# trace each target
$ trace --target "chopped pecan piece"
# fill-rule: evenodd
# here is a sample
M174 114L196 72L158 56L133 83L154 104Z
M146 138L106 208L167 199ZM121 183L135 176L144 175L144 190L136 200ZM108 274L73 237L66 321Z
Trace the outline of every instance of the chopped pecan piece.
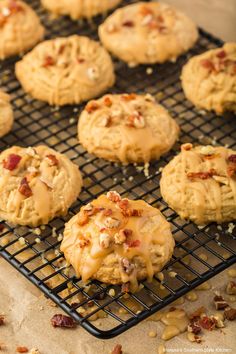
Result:
M51 166L55 166L59 164L59 162L56 156L52 154L48 154L47 156L46 154L46 157L50 165Z
M141 113L137 112L134 112L134 113L128 116L126 121L126 125L130 127L139 128L144 128L145 126L145 122L144 118Z
M227 173L230 178L234 176L236 173L236 163L232 163L230 162L227 167Z
M16 168L17 168L18 165L22 158L22 157L16 154L9 154L6 159L3 160L3 166L4 168L9 170L12 171Z
M20 186L18 190L19 192L27 198L28 198L33 195L32 191L29 185L27 178L23 178L21 181Z
M79 245L79 246L81 249L84 248L90 244L90 240L89 239L82 236L81 238L80 236Z
M55 61L53 57L51 56L46 56L44 59L44 61L42 65L43 67L47 67L55 65Z
M119 344L117 344L113 349L111 353L112 354L122 354L123 353L122 348L123 347Z
M16 352L19 353L28 353L29 351L27 347L22 346L18 346L16 349Z
M118 205L120 209L125 210L129 207L129 200L126 198L123 199L118 202Z
M82 211L79 216L78 223L79 226L83 226L87 224L89 221L89 217L87 213L83 211Z
M130 283L123 283L121 287L121 291L127 293L130 291Z
M74 320L74 319L68 316L61 314L55 314L51 319L51 323L53 327L70 328L74 328L78 325L77 324Z
M138 240L127 240L126 243L127 247L130 248L135 248L140 246L141 242L141 241L137 239Z
M204 317L199 320L199 323L201 327L210 331L213 331L211 330L215 329L217 322L215 318L213 317L204 316Z
M126 210L122 210L122 214L126 217L141 217L143 212L143 210L139 209L124 209Z
M219 51L216 55L217 57L221 59L225 58L227 54L226 53L224 50Z
M191 314L189 316L190 320L195 320L199 318L200 318L201 315L206 312L206 310L203 306L201 307L196 310Z
M121 197L120 194L115 191L109 191L106 196L107 196L108 199L113 202L116 203L121 201Z
M214 169L210 169L210 171L204 172L188 172L187 175L188 178L193 179L197 178L205 180L205 179L212 178L212 176L217 175L217 173Z
M233 154L229 156L228 159L229 162L236 163L236 154Z
M98 103L94 101L89 102L86 106L85 109L88 113L91 113L95 111L100 107Z
M188 326L188 332L194 333L195 334L199 334L201 332L201 328L199 324L197 322L193 321L192 320Z
M216 295L214 298L214 303L217 311L218 310L222 310L228 307L228 304L227 303L222 296Z
M225 309L224 314L224 318L230 321L232 321L236 320L236 309L228 307L228 308Z
M229 281L229 283L227 285L226 289L226 293L230 295L236 295L236 283L233 281Z
M110 247L111 242L111 238L109 234L105 233L101 233L99 238L99 242L101 247L106 249Z
M120 223L121 223L120 220L114 218L108 217L104 222L105 226L110 229L116 228L119 227Z
M112 101L110 97L108 96L107 95L104 99L104 102L105 106L110 107L112 106Z
M102 213L103 216L111 216L113 212L112 211L111 209L104 209Z
M0 316L0 326L4 325L5 323L5 316L1 315Z
M211 60L207 59L204 59L200 61L200 63L202 66L210 71L214 71L215 67L214 68L214 64Z
M127 258L123 258L121 261L121 264L124 271L127 275L129 275L133 272L134 268L134 265L130 263L128 259Z
M83 58L78 58L77 61L80 65L81 64L85 62L85 59Z
M121 230L117 233L116 233L114 237L115 243L116 244L124 244L122 243L126 242L127 238L131 236L132 234L132 230L128 229L123 229Z
M125 101L130 101L135 100L137 96L136 95L135 93L131 93L129 94L124 94L121 96L121 100L122 99Z
M130 20L126 20L128 21L124 21L122 24L122 26L127 27L134 27L134 22Z

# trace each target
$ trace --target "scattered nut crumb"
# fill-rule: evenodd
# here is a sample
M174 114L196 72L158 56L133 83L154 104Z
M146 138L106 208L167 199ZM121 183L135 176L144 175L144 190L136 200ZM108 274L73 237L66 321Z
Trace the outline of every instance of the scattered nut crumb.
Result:
M122 354L123 353L122 348L123 347L119 344L117 344L113 349L111 353L112 354Z
M16 352L19 353L28 353L29 351L27 347L23 346L19 346L16 348Z

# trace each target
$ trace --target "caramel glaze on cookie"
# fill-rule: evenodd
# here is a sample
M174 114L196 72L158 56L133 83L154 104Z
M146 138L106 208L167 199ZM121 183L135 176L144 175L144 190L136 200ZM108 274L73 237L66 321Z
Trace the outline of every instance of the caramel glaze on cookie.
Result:
M158 159L165 153L170 150L178 138L179 130L178 125L165 108L156 102L154 97L149 94L145 95L132 94L112 94L107 95L97 100L90 101L86 106L79 119L78 128L79 139L81 144L90 152L99 157L109 160L124 163L132 163L137 162L144 163Z
M42 224L46 224L52 219L57 216L65 215L71 205L79 195L82 185L82 180L80 172L77 166L70 161L67 157L46 146L41 146L25 148L14 146L0 153L0 217L5 220L14 224L34 226Z
M149 205L145 202L141 200L136 201L121 197L117 192L111 191L81 208L80 212L71 219L65 226L64 238L62 242L61 249L64 253L66 259L74 268L77 275L85 282L92 278L97 279L103 282L112 284L131 283L132 287L137 289L137 281L141 279L147 278L151 280L154 274L162 269L170 258L172 254L174 246L174 240L171 233L170 225L165 219L159 210Z
M230 149L224 147L202 146L193 147L192 144L184 144L181 149L181 153L172 159L164 168L162 172L162 177L160 182L161 194L170 207L176 211L182 219L189 219L200 225L204 225L214 221L220 223L236 220L236 152Z
M115 78L112 60L106 50L97 42L92 40L87 37L73 35L65 38L58 38L42 42L26 55L24 56L22 60L16 63L16 75L21 84L26 92L30 94L35 98L47 102L51 105L56 105L77 104L95 97L101 94L114 84Z
M109 51L122 60L131 64L141 64L162 63L168 61L174 61L182 54L191 48L195 43L198 37L198 31L196 26L191 19L181 12L174 8L161 2L152 1L150 2L138 2L121 8L117 10L106 19L99 27L99 36L102 43Z
M221 48L213 49L191 58L183 68L182 73L182 87L187 98L198 108L215 111L217 114L221 114L227 111L232 111L236 112L236 43L227 43Z

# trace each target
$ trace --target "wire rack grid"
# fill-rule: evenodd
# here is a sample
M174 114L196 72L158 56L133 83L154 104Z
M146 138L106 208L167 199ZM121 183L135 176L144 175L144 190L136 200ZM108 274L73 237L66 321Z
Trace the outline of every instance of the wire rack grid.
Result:
M15 115L15 121L13 131L0 141L1 150L13 145L29 146L44 143L65 154L80 166L84 180L84 190L65 218L56 218L46 226L33 230L26 227L14 226L2 221L0 237L0 254L12 265L39 288L52 300L93 335L99 338L111 338L123 332L141 321L236 262L236 234L231 225L218 226L214 224L201 228L180 219L174 211L169 208L160 196L159 184L161 169L178 151L181 143L187 142L220 144L235 148L236 128L231 116L217 117L213 113L199 112L186 100L182 92L179 78L182 66L189 57L209 49L222 45L222 42L200 29L200 37L194 48L175 63L150 66L152 74L148 76L146 66L130 68L123 63L114 59L117 77L117 81L111 92L143 92L153 94L171 113L181 127L181 135L180 140L171 151L158 161L151 163L148 172L140 166L122 166L99 159L87 153L78 143L76 128L78 115L84 105L71 107L51 108L46 104L33 99L25 94L14 76L14 64L19 58L14 58L1 63L0 84L11 94ZM172 259L163 271L164 279L157 274L151 284L143 280L140 286L140 291L134 294L125 294L120 288L92 281L85 285L73 275L73 271L66 263L59 249L65 222L73 215L78 212L81 206L110 189L118 191L122 195L135 199L140 198L159 208L171 223L176 244ZM40 16L47 30L47 39L76 33L97 39L97 26L104 18L98 17L93 23L73 22L67 18L52 20L40 6L38 1L28 1L35 9ZM131 1L123 1L124 6Z

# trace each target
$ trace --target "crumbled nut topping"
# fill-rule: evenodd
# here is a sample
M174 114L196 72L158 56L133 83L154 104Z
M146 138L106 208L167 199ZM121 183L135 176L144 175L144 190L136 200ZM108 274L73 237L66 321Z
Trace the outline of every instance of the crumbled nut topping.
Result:
M131 101L136 99L137 97L138 96L134 93L129 93L131 94L123 94L121 97L122 100L127 101Z
M56 64L55 59L51 56L46 56L44 59L42 66L46 68L50 66L54 66Z
M140 129L145 127L145 120L141 113L136 111L134 113L128 116L126 120L126 124L128 127L132 127Z
M28 353L29 351L27 347L23 346L19 346L16 348L16 352L19 353Z
M187 144L182 144L181 149L182 150L188 151L192 149L193 145L190 143L185 143Z
M82 211L79 215L78 224L79 226L83 226L87 224L89 221L89 217L87 213Z
M222 296L218 295L217 294L214 298L214 304L216 308L216 310L222 310L228 307L228 304L227 303Z
M110 247L111 242L111 238L109 234L105 233L101 233L99 237L99 242L101 247L106 249Z
M117 344L113 349L111 353L112 354L122 354L123 353L122 348L123 347L119 344Z
M77 324L74 320L74 319L68 316L61 314L55 314L51 319L51 323L53 327L74 328L78 325Z
M24 10L24 9L20 4L13 0L9 1L8 7L3 7L0 13L0 27L2 27L7 21L7 20L10 16L19 12L23 12Z
M49 155L46 155L47 160L50 166L55 166L59 164L59 162L56 156L52 154L47 154Z
M228 309L227 307L224 311L224 318L230 321L232 321L236 320L236 309L228 307Z
M118 228L121 222L120 221L120 220L113 218L109 217L105 219L104 223L106 227L110 229L117 228Z
M134 265L130 263L130 262L127 258L123 258L121 261L121 264L124 271L127 275L129 275L133 272L134 268Z
M211 331L214 329L215 329L217 323L216 319L212 316L211 317L205 316L203 316L199 321L200 326L205 329Z
M110 97L108 96L106 96L103 101L105 106L107 107L111 107L112 105L112 101Z
M4 168L9 170L12 171L16 168L17 168L18 165L22 158L22 157L16 154L9 154L6 159L3 160L3 166Z
M201 332L201 328L199 324L197 322L193 321L191 321L187 328L188 332L190 332L195 334L199 334Z
M89 113L91 113L95 111L99 108L100 108L99 104L98 103L94 101L89 101L85 108L85 110Z
M198 178L204 180L210 178L214 177L213 176L213 175L217 175L217 173L214 169L210 169L210 171L202 172L188 172L187 175L188 178L193 179Z
M231 75L235 75L236 73L236 61L234 60L227 59L227 54L224 50L220 50L220 51L216 53L215 58L209 59L203 59L200 61L200 65L206 69L211 73L216 74L221 72L225 72L230 74Z
M128 229L123 229L121 230L117 233L114 235L115 244L120 244L118 245L125 243L128 237L130 237L132 234L132 230Z
M133 21L129 20L125 21L122 23L122 26L127 27L134 27L134 25L135 25Z
M233 281L229 281L229 282L226 287L226 293L229 295L236 295L236 283Z
M121 197L120 194L115 191L109 191L106 196L107 196L108 199L113 202L116 203L120 201L121 201Z
M28 198L33 195L32 191L29 185L27 178L26 177L21 180L20 187L18 189L19 192L27 198Z

